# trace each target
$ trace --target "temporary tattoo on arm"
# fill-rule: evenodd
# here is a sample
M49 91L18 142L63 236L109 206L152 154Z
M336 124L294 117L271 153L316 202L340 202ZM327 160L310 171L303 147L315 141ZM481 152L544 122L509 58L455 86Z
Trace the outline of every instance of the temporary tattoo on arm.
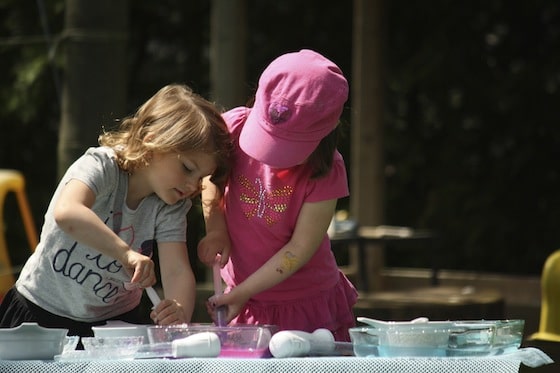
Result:
M286 251L282 259L281 265L277 268L276 267L276 271L282 274L286 271L292 271L293 268L297 265L299 261L297 257L292 253L290 251Z

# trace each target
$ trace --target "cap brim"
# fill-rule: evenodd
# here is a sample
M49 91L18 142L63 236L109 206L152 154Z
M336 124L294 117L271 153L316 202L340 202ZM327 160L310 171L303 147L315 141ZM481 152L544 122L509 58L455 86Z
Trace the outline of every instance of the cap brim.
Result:
M284 139L270 134L260 122L256 111L252 110L249 114L240 134L239 141L239 145L244 152L251 157L269 166L276 168L289 168L304 163L309 156L319 143L316 141L303 141L300 139Z

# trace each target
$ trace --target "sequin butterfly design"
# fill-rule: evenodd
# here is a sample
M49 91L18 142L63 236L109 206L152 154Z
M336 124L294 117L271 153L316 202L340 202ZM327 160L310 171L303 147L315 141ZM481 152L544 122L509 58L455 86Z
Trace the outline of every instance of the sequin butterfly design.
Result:
M241 192L240 199L243 212L248 219L255 217L264 219L269 226L273 225L280 219L280 215L287 209L287 203L293 192L292 186L287 186L274 190L268 191L264 188L261 180L257 178L253 184L244 176L242 175L238 177L241 187Z

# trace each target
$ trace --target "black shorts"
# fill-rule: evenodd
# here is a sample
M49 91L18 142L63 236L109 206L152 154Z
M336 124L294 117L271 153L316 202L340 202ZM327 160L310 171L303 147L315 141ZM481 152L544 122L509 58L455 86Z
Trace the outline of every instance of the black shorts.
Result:
M44 327L53 328L60 328L69 329L67 336L77 335L83 337L93 336L92 326L104 325L106 320L91 323L77 321L48 312L27 299L13 287L5 295L0 306L0 328L10 328L18 326L25 322L34 322ZM128 312L110 319L113 320L119 320L136 324L148 324L152 322L149 318L149 308L146 312L142 303L139 306Z

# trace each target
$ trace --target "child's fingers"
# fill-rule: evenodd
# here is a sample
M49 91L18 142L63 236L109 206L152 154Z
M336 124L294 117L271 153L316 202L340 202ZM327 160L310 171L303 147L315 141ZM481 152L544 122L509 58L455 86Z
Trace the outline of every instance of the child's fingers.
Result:
M125 290L129 291L138 288L138 284L136 283L129 282L125 282L124 285Z

